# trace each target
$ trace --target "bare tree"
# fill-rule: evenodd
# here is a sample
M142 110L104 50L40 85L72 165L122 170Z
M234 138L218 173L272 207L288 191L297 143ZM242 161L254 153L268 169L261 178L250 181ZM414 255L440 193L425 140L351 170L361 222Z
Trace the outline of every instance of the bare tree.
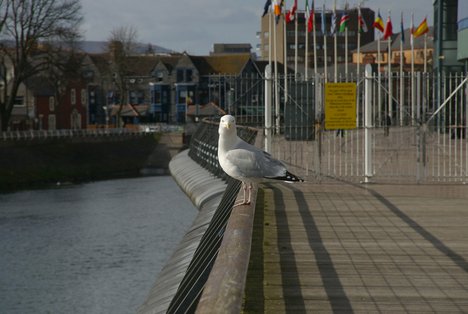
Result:
M52 63L59 68L61 59L60 54L64 45L74 41L80 37L79 26L82 20L80 0L0 0L0 26L0 79L3 84L3 90L0 99L0 130L7 130L15 100L20 86L28 79L50 68Z
M130 57L135 54L138 40L138 34L135 28L131 26L124 26L112 30L108 43L108 49L112 58L112 62L111 69L113 78L113 82L120 95L119 109L117 111L117 126L120 127L121 119L121 114L123 106L128 104L129 100L128 94L129 90L128 85L128 79L131 69L131 61Z

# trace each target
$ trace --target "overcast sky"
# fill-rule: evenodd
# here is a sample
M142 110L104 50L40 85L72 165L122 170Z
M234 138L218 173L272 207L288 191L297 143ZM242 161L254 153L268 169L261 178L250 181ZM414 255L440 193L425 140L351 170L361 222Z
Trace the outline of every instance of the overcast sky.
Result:
M85 39L103 41L108 39L112 30L124 26L130 26L137 30L139 42L150 43L180 52L185 51L194 55L208 55L214 43L251 43L254 50L258 42L256 35L260 28L260 17L266 0L137 0L133 1L123 0L81 0L83 9L84 21L82 26ZM426 15L429 25L433 26L433 0L368 0L363 2L362 7L368 7L375 11L379 10L385 22L390 9L394 32L398 32L400 27L400 15L403 10L405 28L409 28L411 19L411 13L414 13L415 24L419 24ZM327 9L331 9L333 5L333 0L315 0L315 8L321 8L324 3ZM305 0L298 0L298 8L304 10ZM343 8L346 0L337 0L338 9ZM347 0L351 6L356 6L359 0ZM286 7L289 9L294 0L286 0Z

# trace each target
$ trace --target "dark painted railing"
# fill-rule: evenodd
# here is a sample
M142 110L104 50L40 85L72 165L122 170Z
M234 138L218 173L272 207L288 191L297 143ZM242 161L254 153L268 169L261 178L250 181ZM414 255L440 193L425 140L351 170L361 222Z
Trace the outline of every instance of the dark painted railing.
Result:
M72 129L50 130L38 130L16 131L12 131L0 132L0 140L7 141L13 141L37 139L71 138L86 137L100 137L123 136L138 136L145 135L153 131L144 131L131 129L119 128L110 128L108 129Z
M182 280L176 293L172 300L167 313L191 313L195 312L199 299L217 256L231 211L240 188L240 182L226 176L220 167L217 158L218 124L210 121L203 121L191 139L189 155L192 159L217 176L221 177L226 179L228 184L222 199L206 231L201 240L184 277ZM257 133L257 129L237 127L239 136L248 142L253 143Z

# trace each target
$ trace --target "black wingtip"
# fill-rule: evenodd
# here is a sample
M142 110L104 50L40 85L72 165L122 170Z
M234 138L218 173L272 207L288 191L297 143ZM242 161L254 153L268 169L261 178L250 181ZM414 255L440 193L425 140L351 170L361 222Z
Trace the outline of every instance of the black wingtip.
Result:
M305 181L301 178L293 174L288 171L287 171L285 175L284 176L276 177L266 177L267 179L271 179L276 180L290 182L303 182Z

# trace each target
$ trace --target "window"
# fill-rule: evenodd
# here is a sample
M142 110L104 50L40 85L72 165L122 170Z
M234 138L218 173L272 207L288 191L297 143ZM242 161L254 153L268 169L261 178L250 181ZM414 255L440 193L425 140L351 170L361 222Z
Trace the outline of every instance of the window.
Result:
M76 105L76 91L73 87L70 91L70 100L72 105Z
M162 70L158 70L157 72L156 70L155 77L156 77L156 81L163 81L164 77L164 74Z
M458 26L456 16L457 18L457 3L454 1L447 1L442 3L442 40L453 40L451 41L457 40Z
M16 96L15 100L14 101L14 106L19 107L17 106L22 106L26 105L24 103L24 97L22 96Z
M81 105L84 106L86 105L86 97L87 99L86 91L85 89L81 89Z
M186 77L185 79L187 82L191 82L192 80L193 73L192 69L187 69L186 72Z
M49 111L52 112L54 111L55 107L55 98L54 96L50 96L49 99Z
M158 104L162 103L161 102L161 92L159 91L154 91L154 98L153 103Z
M53 114L52 114L48 116L48 130L55 130L56 128L56 116Z
M177 82L191 82L193 79L193 70L191 69L177 69Z
M183 82L184 76L184 70L182 69L177 69L177 75L176 73L177 77L176 78L177 82Z
M90 104L95 104L95 92L93 89L91 92L90 90L90 95L89 100Z
M75 108L71 114L70 121L71 119L71 128L74 129L81 129L81 115Z
M185 90L183 90L179 92L179 98L178 103L183 104L181 103L186 103L187 95L187 91Z
M94 71L90 70L85 70L84 72L83 70L82 76L83 74L83 78L90 79L94 77Z
M190 102L193 101L194 96L194 92L190 90L183 90L179 91L178 103L181 104L185 104Z

